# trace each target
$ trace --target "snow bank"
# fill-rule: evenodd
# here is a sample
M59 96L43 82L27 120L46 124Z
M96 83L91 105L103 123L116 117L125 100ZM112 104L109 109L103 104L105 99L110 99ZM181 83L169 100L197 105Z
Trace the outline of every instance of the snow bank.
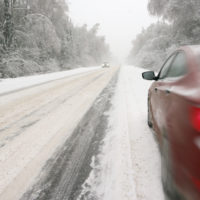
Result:
M101 200L164 200L161 182L161 178L160 157L157 145L153 137L151 132L146 124L147 108L147 91L150 83L141 79L142 70L137 68L127 66L121 69L120 75L115 95L113 99L113 107L109 113L109 128L101 148L101 152L98 156L94 157L91 166L93 169L87 180L82 187L82 192L78 199L85 199L90 200L94 199Z
M40 75L29 76L16 78L0 79L0 95L4 93L6 93L21 89L44 83L47 82L59 79L70 76L77 75L82 73L91 71L99 69L101 67L89 67L87 68L81 68L65 71L57 72L53 73L49 73Z
M138 68L125 67L122 71L122 77L124 84L124 95L126 95L129 124L129 130L131 147L131 151L132 161L134 171L134 175L133 177L136 184L136 192L138 200L163 200L164 198L161 181L161 164L160 155L157 144L155 141L151 131L147 125L147 102L148 88L152 82L143 80L141 77L141 73L145 71Z

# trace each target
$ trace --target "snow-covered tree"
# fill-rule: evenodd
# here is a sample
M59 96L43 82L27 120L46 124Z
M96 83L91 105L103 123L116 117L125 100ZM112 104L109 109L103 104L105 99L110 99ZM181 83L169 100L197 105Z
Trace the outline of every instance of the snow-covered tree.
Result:
M15 58L16 56L22 59L28 59L35 62L40 65L45 65L53 59L61 69L68 68L72 68L80 65L84 66L100 64L109 57L109 49L103 37L97 35L99 24L94 25L91 29L88 29L86 25L79 27L74 26L68 15L68 6L67 1L63 0L5 0L11 3L12 22L15 26L15 32L13 42L13 48L7 53L12 54ZM2 39L3 34L4 12L4 0L0 0L0 48L4 41ZM4 56L8 58L8 55ZM6 64L5 66L10 64ZM56 71L57 67L55 67Z
M151 68L157 68L158 63L160 63L163 58L178 46L194 44L200 44L200 0L149 0L148 7L149 11L152 15L157 16L162 19L163 23L159 23L152 25L142 32L137 37L133 42L133 47L130 53L129 58L129 62Z

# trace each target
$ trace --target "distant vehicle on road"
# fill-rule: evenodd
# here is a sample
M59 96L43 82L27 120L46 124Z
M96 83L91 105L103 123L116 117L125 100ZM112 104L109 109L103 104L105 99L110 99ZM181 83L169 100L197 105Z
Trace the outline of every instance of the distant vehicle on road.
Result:
M109 62L104 62L102 65L103 68L109 68L111 66L107 63Z
M142 75L145 80L154 80L154 81L149 90L148 97L148 125L152 127L157 137L161 153L162 163L162 179L163 185L167 198L171 200L200 200L200 46L186 46L175 51L165 62L157 76L153 71L144 72Z

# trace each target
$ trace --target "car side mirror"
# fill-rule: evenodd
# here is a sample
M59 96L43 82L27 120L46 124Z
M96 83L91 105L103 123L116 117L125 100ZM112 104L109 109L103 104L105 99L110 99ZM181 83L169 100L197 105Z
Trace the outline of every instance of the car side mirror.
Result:
M157 76L156 78L154 71L149 71L142 73L142 75L143 79L148 80L157 80Z

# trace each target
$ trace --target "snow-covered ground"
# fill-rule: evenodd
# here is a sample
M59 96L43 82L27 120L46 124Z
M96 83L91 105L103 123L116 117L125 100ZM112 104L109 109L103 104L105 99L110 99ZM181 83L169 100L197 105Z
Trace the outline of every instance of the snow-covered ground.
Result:
M30 87L36 85L51 81L59 79L70 76L81 74L85 72L88 72L96 70L100 68L101 67L89 67L87 68L79 68L71 70L64 71L51 73L44 74L31 76L22 77L16 78L0 79L0 95L4 93L10 92L24 88Z
M54 160L54 155L64 144L71 136L82 119L91 107L95 100L100 94L103 89L107 86L109 82L116 72L118 68L101 69L95 68L93 71L74 76L71 76L64 78L45 84L37 85L37 87L33 87L4 95L0 97L0 184L0 200L16 200L21 198L21 197L37 179L38 176L49 159ZM32 77L27 77L26 80L27 80Z
M1 108L0 123L2 130L1 135L0 139L4 138L9 144L5 143L0 152L0 190L7 188L0 198L1 199L18 199L16 195L20 195L16 187L22 188L20 185L27 186L27 174L36 177L37 173L30 170L39 171L45 160L53 154L54 149L69 137L80 120L90 107L103 88L107 85L114 73L115 69L99 69L99 67L93 67L35 76L12 79L7 79L0 81L0 94L6 93L50 81L60 79L62 80L53 82L49 85L47 84L21 91L17 94L13 93L1 97L0 106ZM126 66L121 68L115 94L112 100L112 109L107 113L109 124L106 135L103 141L98 155L93 157L91 165L93 169L85 182L82 186L82 192L78 200L90 200L94 199L101 200L164 200L164 196L161 183L160 156L158 148L151 131L148 127L146 122L147 112L147 92L151 82L146 81L141 78L142 69L137 68L130 66ZM79 75L73 78L61 79L72 75ZM15 96L22 98L15 102L13 96ZM10 137L11 132L19 134L14 137ZM9 193L12 197L7 198ZM87 73L90 71L95 73ZM3 130L6 134L2 134Z
M109 127L101 148L101 153L93 158L91 165L93 169L88 178L82 187L83 189L79 199L118 200L163 200L164 198L161 181L161 176L160 157L158 148L151 131L149 129L146 122L147 112L147 92L151 82L142 80L141 76L142 70L131 66L121 67L121 70L118 83L113 101L113 106L111 110L108 114L109 118Z

